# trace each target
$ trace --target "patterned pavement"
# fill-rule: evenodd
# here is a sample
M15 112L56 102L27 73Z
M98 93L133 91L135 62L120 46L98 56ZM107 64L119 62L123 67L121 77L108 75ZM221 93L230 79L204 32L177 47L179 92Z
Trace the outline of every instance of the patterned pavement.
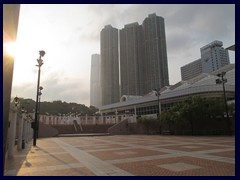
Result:
M30 143L21 152L15 151L15 158L7 161L5 175L8 176L235 176L235 137L205 136L170 136L148 135L117 135L113 136L72 137L65 137L38 139L36 147L32 147Z

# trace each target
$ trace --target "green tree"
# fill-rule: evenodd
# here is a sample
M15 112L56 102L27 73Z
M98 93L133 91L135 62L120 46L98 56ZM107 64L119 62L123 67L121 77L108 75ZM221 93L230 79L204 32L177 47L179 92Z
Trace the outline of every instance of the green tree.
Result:
M83 116L87 115L86 114L90 116L92 115L96 115L96 114L98 110L97 108L92 106L88 107L83 104L71 103L63 102L60 100L55 100L57 101L49 102L45 102L47 101L41 102L40 103L40 113L41 115L45 115L46 113L50 115L57 115L55 116L62 114L60 115L72 114L80 114ZM28 110L29 113L35 112L35 107L36 103L34 100L30 99L19 98L21 108L22 107L23 107ZM11 102L11 106L15 107L14 106L14 102Z
M173 112L175 113L173 115L172 111L173 113L172 109L170 110L164 110L162 111L160 116L161 120L162 131L167 130L171 132L172 134L172 132L175 128L175 125L177 121L179 118L179 116L177 112Z
M157 133L156 131L159 130L160 124L160 118L157 118L144 116L142 117L141 117L137 119L137 123L142 124L147 128L147 130L148 134Z

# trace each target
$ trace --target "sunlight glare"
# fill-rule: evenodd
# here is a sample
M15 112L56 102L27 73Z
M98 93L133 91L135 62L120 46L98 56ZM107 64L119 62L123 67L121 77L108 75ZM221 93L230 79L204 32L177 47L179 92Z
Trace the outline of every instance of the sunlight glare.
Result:
M4 54L11 55L9 56L15 57L16 55L17 50L17 46L16 42L7 42L9 43L5 43L3 44L4 50Z

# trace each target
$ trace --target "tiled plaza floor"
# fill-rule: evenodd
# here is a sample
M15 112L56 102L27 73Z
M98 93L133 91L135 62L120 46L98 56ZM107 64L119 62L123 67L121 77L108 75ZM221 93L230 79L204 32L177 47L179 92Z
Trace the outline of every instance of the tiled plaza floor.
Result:
M32 147L30 142L23 151L15 151L15 155L13 159L7 160L5 174L7 176L235 176L235 137L222 137L214 136L210 137L204 136L175 136L143 135L117 135L115 136L70 137L64 137L37 139L37 147Z

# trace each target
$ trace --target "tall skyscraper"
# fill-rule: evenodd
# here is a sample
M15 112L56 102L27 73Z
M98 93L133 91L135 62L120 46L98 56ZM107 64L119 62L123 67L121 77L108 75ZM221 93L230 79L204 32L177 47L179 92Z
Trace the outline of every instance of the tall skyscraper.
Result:
M149 15L140 26L137 22L125 25L123 29L121 29L119 35L120 41L118 49L118 29L114 28L110 25L104 27L101 32L101 43L100 47L101 55L101 76L102 98L102 105L113 104L111 103L119 102L120 96L125 95L146 95L154 89L158 89L169 85L168 67L164 19L154 13ZM120 63L120 75L119 72L119 61ZM118 53L118 52L120 52L120 59ZM119 83L119 78L120 80L120 86Z
M201 58L195 61L181 67L181 74L182 80L187 80L197 76L198 75L202 73L209 73L215 71L220 68L230 63L229 59L229 55L227 50L222 47L223 45L224 44L220 41L214 41L210 43L201 48L200 49L201 54Z
M164 20L163 18L158 16L154 13L155 14L151 14L144 20L142 25L138 25L138 23L132 23L125 26L120 32L120 55L121 89L121 95L142 95L146 94L150 92L154 89L158 89L169 85L168 66L167 57L166 42Z
M120 97L119 94L119 65L118 44L118 29L114 28L110 25L107 25L102 29L101 34L100 40L101 64L101 75L102 95L102 105L113 104L111 103L119 102Z
M100 81L101 81L100 77L101 77L100 59L100 55L98 54L93 54L91 57L91 69L90 86L90 105L95 107L100 108L102 104L102 94Z
M121 89L121 96L124 95L143 95L144 93L143 89L144 87L144 69L143 62L144 58L143 45L142 26L137 23L130 23L132 24L125 25L123 29L120 30L120 59Z
M154 13L155 14L151 14L144 20L142 25L143 29L143 38L144 54L144 58L145 66L144 64L145 72L145 88L144 93L148 93L154 89L157 88L161 88L169 85L168 65L167 56L166 42L165 29L164 20L162 17L158 16Z

